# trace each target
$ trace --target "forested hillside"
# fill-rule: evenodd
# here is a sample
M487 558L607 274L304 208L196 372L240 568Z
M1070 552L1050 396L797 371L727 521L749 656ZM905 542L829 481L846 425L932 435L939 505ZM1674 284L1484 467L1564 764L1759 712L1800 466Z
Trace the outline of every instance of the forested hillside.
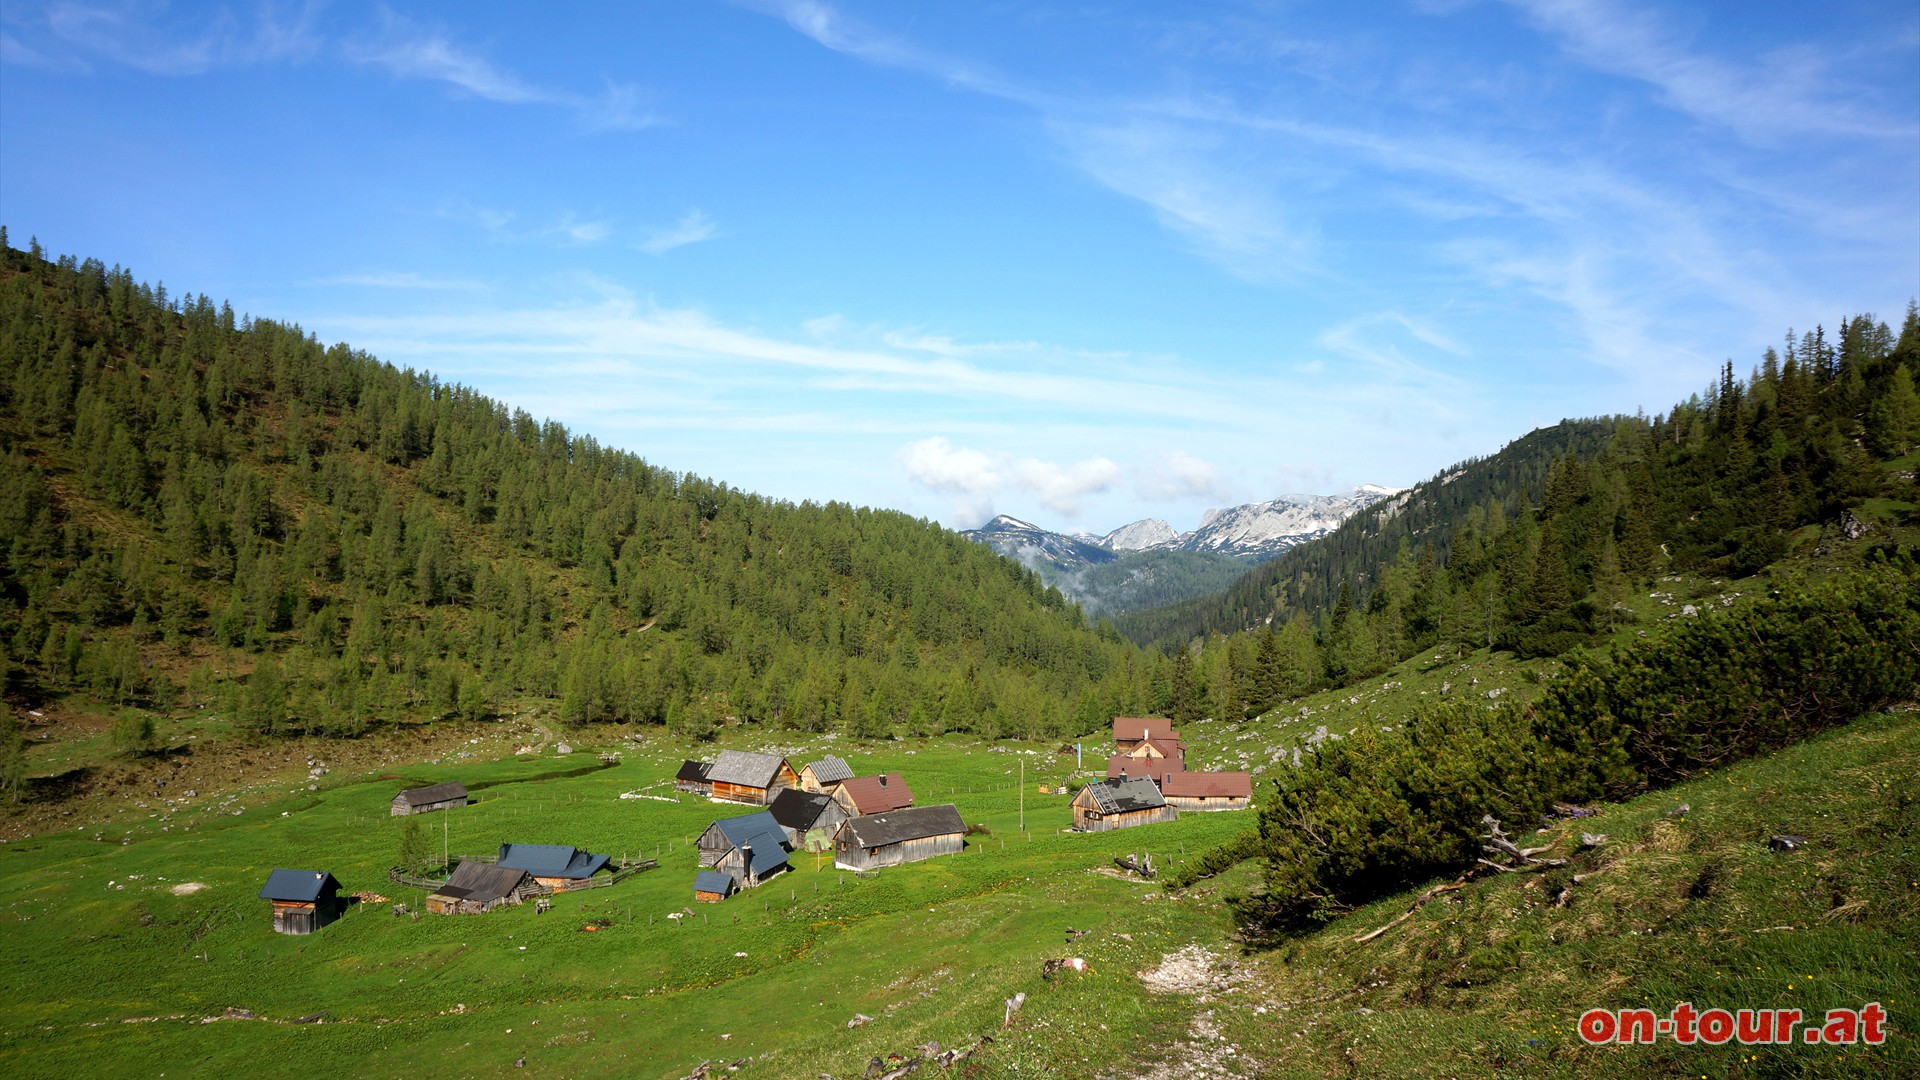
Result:
M1676 571L1741 578L1794 554L1812 554L1829 535L1858 535L1916 524L1915 446L1920 444L1920 310L1910 305L1899 337L1870 315L1844 320L1836 343L1820 329L1788 340L1783 353L1770 349L1748 380L1726 365L1716 383L1663 416L1570 421L1531 433L1485 461L1467 462L1351 518L1330 537L1296 549L1244 577L1222 596L1117 619L1128 635L1174 649L1180 718L1256 713L1299 693L1372 675L1423 649L1493 647L1528 656L1552 655L1596 640L1625 617L1617 606L1629 593Z
M241 316L203 296L172 297L94 259L48 261L34 250L6 250L0 304L0 658L6 699L23 707L73 694L160 711L222 705L254 731L354 735L379 722L487 716L511 698L557 696L565 719L658 722L695 735L731 723L885 732L1059 735L1131 707L1150 684L1128 645L1088 628L1079 611L1031 573L938 526L894 512L781 502L666 469L422 372L397 369L346 345L325 346L293 325Z

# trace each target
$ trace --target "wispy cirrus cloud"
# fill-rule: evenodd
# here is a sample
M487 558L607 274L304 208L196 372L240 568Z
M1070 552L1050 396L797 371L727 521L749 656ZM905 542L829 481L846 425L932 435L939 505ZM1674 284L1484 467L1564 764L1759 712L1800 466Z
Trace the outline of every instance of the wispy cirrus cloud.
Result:
M671 228L657 232L639 245L641 250L653 255L663 255L675 249L710 239L717 234L717 225L708 215L697 209L688 212Z
M18 29L33 36L31 43L7 34L3 50L7 61L48 70L89 71L91 60L130 68L157 76L191 76L219 67L312 59L324 46L315 26L321 5L313 0L301 4L259 3L247 19L224 7L210 10L190 7L176 14L166 6L128 3L91 3L67 0L33 11L8 13Z
M342 286L388 290L403 290L469 292L485 291L492 286L480 281L429 277L412 271L375 271L338 275L317 279L312 284L323 286Z
M1724 125L1748 139L1773 141L1804 134L1912 140L1920 137L1920 125L1911 117L1887 116L1853 98L1821 50L1811 46L1777 49L1744 66L1685 48L1657 14L1617 0L1505 0L1522 10L1530 23L1556 40L1571 57L1598 70L1647 82L1672 107L1708 122Z
M539 85L454 42L445 34L422 30L389 13L380 33L346 45L347 57L357 63L381 68L398 78L438 81L473 97L496 103L558 107L572 112L586 131L639 130L656 124L659 118L644 104L638 87L607 81L598 95Z

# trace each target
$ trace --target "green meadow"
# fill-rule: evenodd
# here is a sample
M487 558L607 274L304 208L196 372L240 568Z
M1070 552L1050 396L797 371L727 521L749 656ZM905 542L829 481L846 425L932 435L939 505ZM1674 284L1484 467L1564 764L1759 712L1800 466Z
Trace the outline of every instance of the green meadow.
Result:
M1221 940L1230 928L1220 905L1204 894L1170 902L1153 886L1099 872L1132 850L1172 863L1251 824L1251 814L1190 815L1170 825L1092 836L1069 834L1068 798L1036 791L1066 779L1071 756L935 741L887 744L875 752L823 743L810 750L846 755L860 772L901 771L923 804L953 801L969 823L984 825L963 854L859 876L800 852L793 872L718 905L692 903L693 839L712 819L751 811L671 792L680 748L625 744L619 764L599 769L593 753L406 768L399 779L357 778L271 797L224 797L133 826L36 837L0 845L0 957L7 1004L0 1032L0 1071L10 1075L296 1074L318 1060L357 1075L468 1076L513 1072L516 1062L573 1075L683 1076L704 1060L748 1060L757 1075L858 1075L870 1060L935 1039L950 1047L1003 1031L1004 999L1022 991L1038 999L1018 1021L1079 1031L1073 1039L1002 1040L979 1055L994 1070L1107 1060L1157 1026L1178 1030L1182 1005L1138 994L1134 970L1182 943ZM396 916L394 901L418 908L425 893L389 882L401 830L386 808L399 787L457 779L476 787L474 806L419 818L436 848L481 855L504 841L574 844L597 852L659 858L659 867L610 887L560 895L545 915L526 905L481 916ZM273 867L331 870L346 892L375 891L390 902L355 904L341 920L308 937L275 935L259 887ZM1054 993L1040 975L1045 958L1098 953L1101 962ZM1066 944L1068 927L1095 933ZM237 1008L259 1019L218 1019Z

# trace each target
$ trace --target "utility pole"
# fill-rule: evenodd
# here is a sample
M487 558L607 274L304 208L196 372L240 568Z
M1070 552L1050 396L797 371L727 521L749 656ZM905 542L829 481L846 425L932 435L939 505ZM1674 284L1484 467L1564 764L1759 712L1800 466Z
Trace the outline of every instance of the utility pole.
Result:
M442 867L444 871L450 859L450 818L452 811L450 807L443 814L443 862Z
M1024 757L1020 761L1020 777L1019 788L1020 792L1019 803L1019 815L1020 829L1024 832Z

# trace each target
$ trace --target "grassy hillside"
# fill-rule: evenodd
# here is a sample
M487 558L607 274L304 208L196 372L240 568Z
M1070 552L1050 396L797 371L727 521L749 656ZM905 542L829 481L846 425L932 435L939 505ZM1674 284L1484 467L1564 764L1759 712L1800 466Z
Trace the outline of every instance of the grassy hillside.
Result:
M216 710L255 734L359 736L378 726L499 715L521 701L553 699L564 721L660 724L696 738L728 724L817 731L1062 735L1099 721L1074 711L1082 694L1127 699L1127 646L1088 627L1079 612L1032 574L936 525L892 512L778 501L668 470L424 373L398 370L344 344L325 347L293 325L242 317L203 296L174 298L117 267L6 249L0 271L0 695L19 710L108 727L126 714L119 749L136 754L158 745L142 722ZM21 776L7 731L5 784L15 791Z
M1250 1076L1294 1075L1900 1075L1920 1066L1912 1040L1920 916L1920 713L1864 720L1787 751L1557 825L1530 842L1571 854L1581 829L1610 837L1562 873L1494 875L1436 901L1368 944L1353 941L1413 908L1413 894L1390 896L1271 951L1242 953L1221 899L1258 886L1247 867L1183 894L1101 873L1113 856L1146 849L1172 866L1246 825L1248 814L1189 815L1170 825L1094 836L1065 835L1066 800L1033 790L1063 779L1071 760L1038 747L997 747L951 738L883 746L816 737L800 753L843 752L860 770L900 769L925 801L953 799L967 820L989 826L961 855L856 878L800 858L797 872L677 923L664 916L691 908L692 836L715 815L746 812L693 800L619 799L623 791L664 796L683 745L653 739L604 769L587 755L487 758L467 747L385 777L328 775L317 792L283 783L207 800L154 801L122 823L0 845L0 1070L15 1075L210 1074L296 1075L317 1059L352 1075L521 1076L513 1062L554 1073L681 1077L703 1060L746 1060L741 1076L860 1076L871 1057L992 1037L955 1075ZM600 852L659 854L663 866L612 888L560 897L546 916L524 907L481 917L395 917L388 902L368 903L310 938L275 936L257 888L274 866L330 868L346 885L416 904L420 895L383 879L399 840L385 803L398 785L456 778L478 785L478 804L443 818L454 852L483 850L504 840L578 843ZM1762 1049L1585 1046L1569 1030L1582 1009L1678 1002L1824 1009L1879 999L1894 1013L1896 1039L1882 1050ZM1075 954L1091 962L1089 972L1043 980L1041 960ZM1203 730L1194 740L1202 757L1232 753L1231 737ZM1775 854L1763 841L1779 831L1808 837L1807 849ZM1019 991L1030 1000L1006 1029L1003 1001ZM1019 761L1026 761L1025 834L1020 831Z

